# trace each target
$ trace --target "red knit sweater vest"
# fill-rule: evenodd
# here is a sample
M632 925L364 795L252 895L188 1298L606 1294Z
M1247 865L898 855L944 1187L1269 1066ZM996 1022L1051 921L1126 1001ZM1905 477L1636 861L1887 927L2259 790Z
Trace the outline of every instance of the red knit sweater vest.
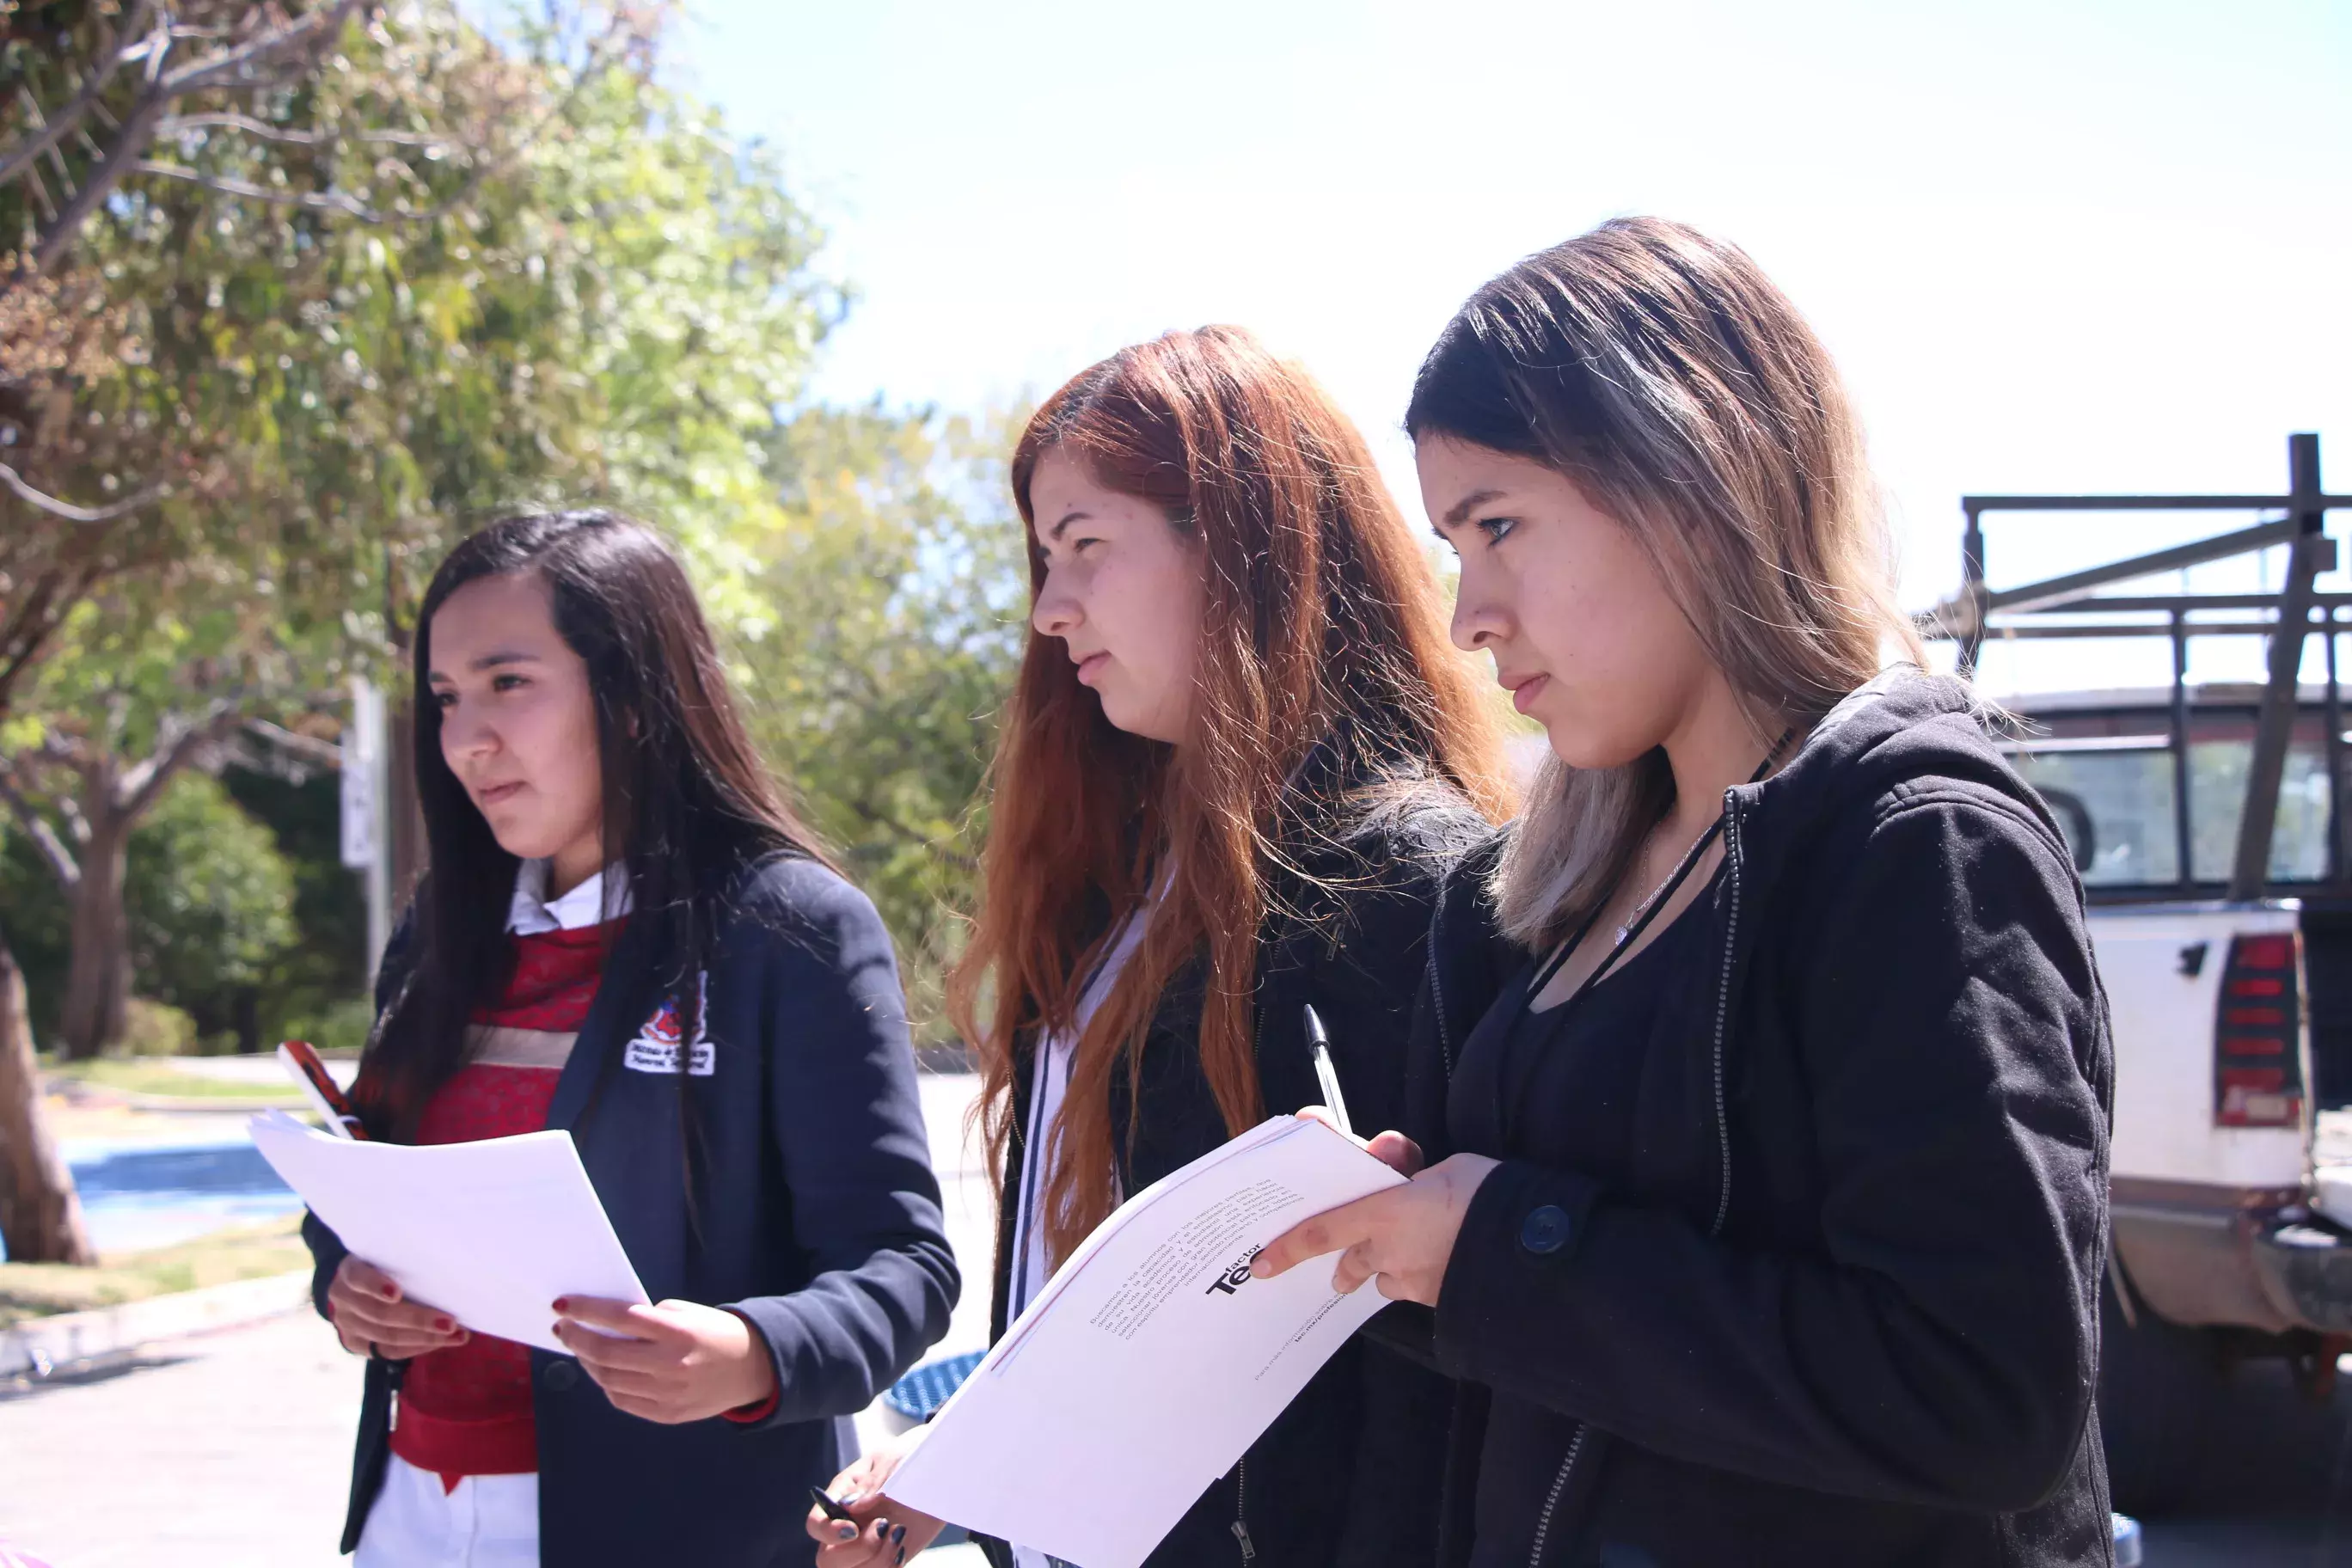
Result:
M494 1003L476 1009L467 1035L467 1062L436 1091L419 1120L417 1142L427 1145L531 1133L544 1129L558 1079L599 985L604 960L622 920L593 927L508 936L514 960L504 993ZM391 1450L411 1465L437 1473L449 1490L465 1476L533 1473L538 1470L529 1348L478 1332L462 1345L421 1355L410 1363L402 1385Z

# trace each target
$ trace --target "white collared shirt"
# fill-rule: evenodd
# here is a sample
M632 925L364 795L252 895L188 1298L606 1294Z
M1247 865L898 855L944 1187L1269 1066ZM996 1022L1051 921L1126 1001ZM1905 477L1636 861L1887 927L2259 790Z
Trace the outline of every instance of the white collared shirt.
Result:
M547 899L551 864L546 858L524 859L519 869L507 924L509 933L535 934L553 931L588 928L628 913L633 902L627 883L614 867L606 867L552 900ZM606 908L605 889L608 873L618 886L610 908Z

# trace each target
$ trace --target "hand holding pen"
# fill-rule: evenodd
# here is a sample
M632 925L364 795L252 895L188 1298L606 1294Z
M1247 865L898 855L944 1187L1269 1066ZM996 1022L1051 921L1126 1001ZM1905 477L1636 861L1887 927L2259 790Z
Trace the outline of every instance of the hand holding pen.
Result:
M812 1505L806 1525L808 1534L821 1545L816 1557L819 1568L895 1568L932 1543L945 1528L943 1521L903 1506L884 1495L889 1477L920 1442L928 1428L918 1426L850 1464L826 1489L811 1488Z
M1326 1031L1318 1013L1311 1004L1303 1008L1305 1027L1324 1104L1330 1113L1330 1124L1346 1136L1354 1137Z
M1325 1026L1312 1004L1303 1008L1305 1029L1324 1104L1302 1108L1297 1113L1301 1119L1321 1122L1366 1148L1371 1153L1409 1179L1418 1172L1425 1161L1417 1143L1400 1132L1386 1130L1367 1142L1354 1133Z

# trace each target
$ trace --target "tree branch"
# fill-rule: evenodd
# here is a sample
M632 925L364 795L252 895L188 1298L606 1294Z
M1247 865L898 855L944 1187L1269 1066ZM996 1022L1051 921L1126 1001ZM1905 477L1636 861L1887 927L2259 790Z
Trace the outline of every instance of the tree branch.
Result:
M221 128L238 130L277 143L314 147L330 146L344 140L364 144L399 145L426 149L450 146L451 137L424 132L379 131L351 133L301 132L277 127L247 115L234 112L208 112L170 118L158 124L155 134L160 138L198 129Z
M0 799L4 799L66 892L70 894L77 889L81 876L78 861L47 821L36 811L18 788L12 763L6 758L0 758Z
M58 114L19 145L0 157L0 185L6 182L79 125L115 74L139 56L121 46L123 39L142 35L154 0L137 0L110 46L104 68L96 70Z
M30 485L14 468L0 462L0 483L26 502L52 516L72 522L95 524L113 521L171 493L169 483L158 481L128 497L98 508L83 508L46 494Z
M863 798L852 797L843 802L870 826L893 834L912 847L924 849L966 874L976 873L980 866L976 859L949 848L943 839L921 832L902 821L893 813Z
M321 193L275 189L226 176L207 174L183 165L142 159L131 165L131 172L178 179L220 194L303 208L341 212L367 224L382 224L392 220L347 193L331 191Z
M178 35L170 27L159 28L143 50L149 84L120 127L115 145L33 247L30 267L34 272L46 272L62 255L83 222L110 195L119 182L139 163L171 106L185 95L238 82L253 67L295 56L306 58L325 47L363 0L335 0L331 5L263 34L244 44L167 72L163 68Z
M344 760L343 749L336 744L289 731L265 720L255 718L245 721L244 728L249 734L290 756L324 766L340 769Z
M237 724L236 700L223 698L208 705L204 717L187 724L181 732L161 742L152 755L121 776L120 810L124 819L134 822L152 805L172 777L193 760L203 748L218 741Z
M236 47L183 68L162 79L161 90L171 99L233 82L249 68L276 60L289 53L311 53L322 48L340 32L344 22L362 8L362 0L335 0L330 8L310 13Z
M152 86L123 121L115 147L84 182L62 213L44 231L32 250L31 268L36 272L46 272L63 253L82 223L101 205L148 142L170 100Z

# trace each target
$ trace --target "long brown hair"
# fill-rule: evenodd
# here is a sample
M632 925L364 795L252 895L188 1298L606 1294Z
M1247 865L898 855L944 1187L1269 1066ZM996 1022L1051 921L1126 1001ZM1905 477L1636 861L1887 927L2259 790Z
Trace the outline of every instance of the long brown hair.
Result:
M1442 332L1417 377L1405 425L1415 440L1439 435L1550 465L1630 532L1766 742L1787 724L1810 722L1874 675L1890 653L1925 663L1916 632L1895 603L1892 552L1857 420L1830 355L1792 303L1742 250L1680 224L1643 216L1615 220L1520 262L1477 290ZM1662 751L1616 769L1576 770L1548 755L1496 882L1505 930L1530 948L1557 943L1607 898L1672 800L1672 779Z
M984 1078L981 1120L999 1182L1011 1130L1016 1058L1045 1029L1070 1027L1090 965L1118 918L1140 906L1154 877L1169 879L1139 948L1079 1041L1056 1128L1057 1160L1044 1196L1048 1255L1060 1259L1110 1212L1116 1193L1109 1087L1118 1068L1137 1083L1141 1039L1164 988L1192 955L1206 951L1200 1049L1202 1070L1229 1131L1242 1131L1262 1115L1249 1032L1256 942L1286 861L1279 841L1286 784L1313 747L1342 733L1360 770L1392 781L1441 781L1495 817L1508 809L1496 722L1469 667L1446 643L1444 606L1429 562L1381 481L1362 437L1312 378L1236 327L1207 327L1127 348L1071 379L1031 418L1013 456L1011 485L1030 539L1033 595L1045 583L1029 487L1041 458L1058 449L1105 487L1154 504L1198 549L1205 578L1191 736L1181 747L1150 742L1112 727L1057 640L1031 631L996 757L980 906L969 945L949 980L950 1016L976 1050Z

